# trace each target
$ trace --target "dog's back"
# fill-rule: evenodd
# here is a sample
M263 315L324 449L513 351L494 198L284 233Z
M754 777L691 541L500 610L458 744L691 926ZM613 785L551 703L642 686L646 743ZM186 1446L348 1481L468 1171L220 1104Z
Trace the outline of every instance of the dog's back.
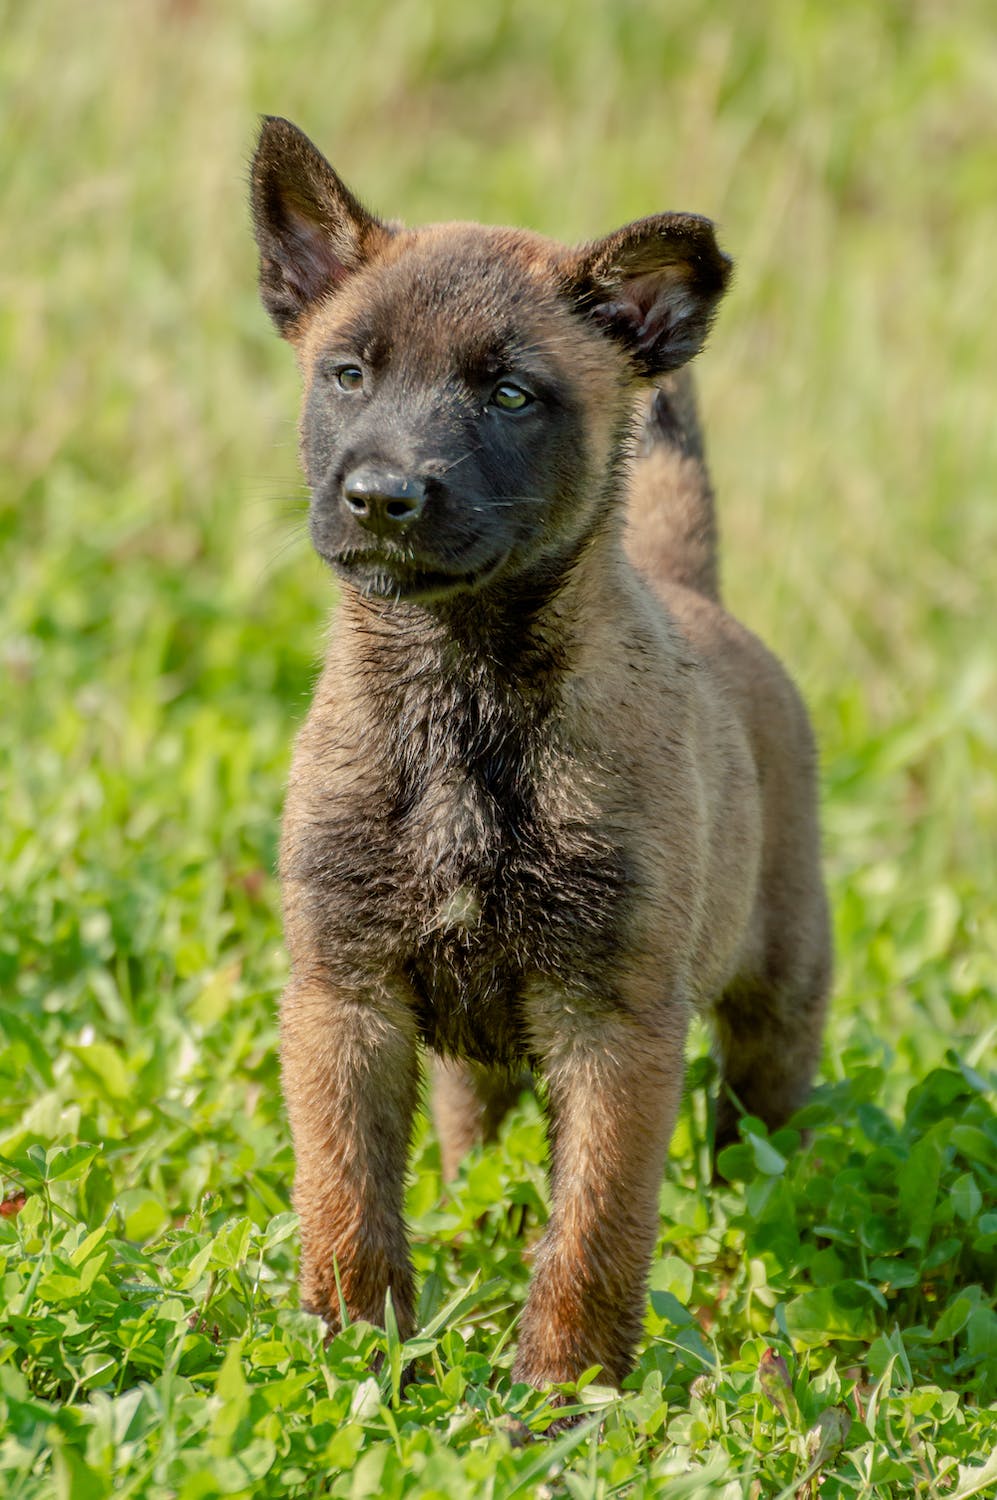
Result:
M786 1118L799 1103L818 1054L830 975L829 920L821 870L816 784L816 750L806 710L787 672L760 640L725 611L721 603L716 512L691 372L683 367L642 398L637 415L640 426L630 481L626 542L629 559L652 586L743 726L758 773L763 827L758 892L735 975L715 1005L716 1035L726 1084L718 1102L717 1146L735 1139L738 1109L773 1120Z

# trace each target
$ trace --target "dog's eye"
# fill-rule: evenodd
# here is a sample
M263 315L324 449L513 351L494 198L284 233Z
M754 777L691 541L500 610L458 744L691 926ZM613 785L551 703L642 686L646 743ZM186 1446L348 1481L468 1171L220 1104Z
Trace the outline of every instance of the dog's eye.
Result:
M345 365L337 367L334 371L334 378L339 388L345 392L356 392L363 388L363 371L356 365Z
M506 381L497 385L491 396L491 404L504 411L517 412L532 404L535 399L530 393L514 383Z

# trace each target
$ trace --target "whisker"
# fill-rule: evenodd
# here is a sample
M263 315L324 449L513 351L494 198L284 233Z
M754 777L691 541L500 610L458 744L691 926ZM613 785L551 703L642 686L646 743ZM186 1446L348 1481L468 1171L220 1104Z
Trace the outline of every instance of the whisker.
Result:
M479 443L438 471L431 477L441 477L449 473L455 468L468 459L477 453L482 451L484 447L484 443Z
M261 584L275 573L278 565L296 548L306 539L306 531L304 527L296 527L278 548L274 550L266 560L261 568L257 580Z
M277 517L281 514L304 514L308 508L308 501L293 497L267 496L256 495L247 497L243 501L242 506L243 510L252 510L256 511L265 508Z

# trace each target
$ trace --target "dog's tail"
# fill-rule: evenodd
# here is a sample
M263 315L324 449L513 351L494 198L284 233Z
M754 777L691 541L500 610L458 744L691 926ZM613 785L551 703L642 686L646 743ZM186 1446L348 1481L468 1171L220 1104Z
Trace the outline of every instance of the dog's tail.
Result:
M629 489L627 550L634 564L652 580L677 582L719 602L718 543L713 490L706 462L693 381L687 366L665 377L642 403L639 414L641 420Z

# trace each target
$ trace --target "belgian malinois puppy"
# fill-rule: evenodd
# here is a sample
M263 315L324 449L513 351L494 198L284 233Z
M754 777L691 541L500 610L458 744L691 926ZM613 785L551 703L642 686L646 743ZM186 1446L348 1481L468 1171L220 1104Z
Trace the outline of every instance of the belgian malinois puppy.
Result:
M341 1293L350 1318L382 1322L389 1291L403 1336L413 1331L413 1278L403 1219L403 1184L423 1047L436 1056L437 1115L448 1172L473 1140L494 1131L526 1067L544 1080L550 1118L552 1213L537 1256L513 1374L537 1386L572 1379L596 1363L613 1383L627 1375L641 1330L647 1272L658 1228L658 1189L683 1085L683 1039L694 1007L712 1008L722 1075L716 1139L734 1138L739 1109L780 1125L806 1097L818 1054L830 967L827 913L818 858L814 745L802 703L776 660L719 605L712 503L688 382L673 373L700 350L731 268L706 219L681 213L650 216L577 250L524 231L452 222L411 231L371 216L304 135L283 119L266 119L254 162L252 195L263 304L296 351L305 387L301 437L313 543L341 581L326 665L296 747L284 822L281 866L293 975L282 1004L282 1067L297 1159L295 1199L302 1223L302 1303L338 1326Z

